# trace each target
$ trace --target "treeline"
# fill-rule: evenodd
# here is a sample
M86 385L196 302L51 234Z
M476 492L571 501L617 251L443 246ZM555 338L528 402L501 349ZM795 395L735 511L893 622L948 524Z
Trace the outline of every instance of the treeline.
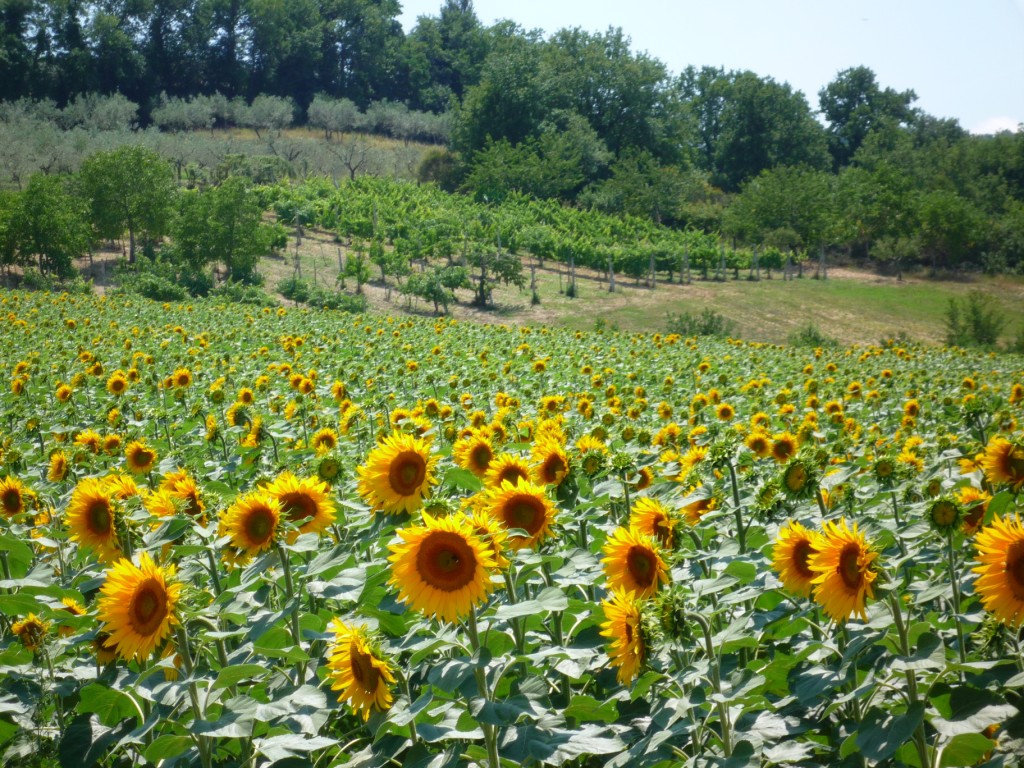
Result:
M896 269L919 263L937 269L1021 270L1024 263L1024 131L972 137L954 120L929 115L915 106L916 94L884 87L867 67L845 69L820 90L813 105L802 92L753 72L691 67L675 74L654 57L633 51L622 31L559 30L548 36L503 21L489 28L480 23L469 0L446 0L436 16L423 16L407 35L396 20L401 6L394 0L153 0L143 3L18 0L4 5L0 43L0 98L52 106L66 123L84 119L92 93L119 94L136 109L137 126L193 132L233 121L262 133L297 121L323 130L330 153L348 152L344 163L330 161L330 172L343 166L349 178L372 171L365 148L336 149L335 142L354 131L376 132L407 140L448 141L448 151L433 152L418 168L419 178L491 203L516 193L610 213L641 216L672 227L718 233L746 245L771 246L791 253L829 251ZM313 157L281 142L268 148L292 177L324 171Z

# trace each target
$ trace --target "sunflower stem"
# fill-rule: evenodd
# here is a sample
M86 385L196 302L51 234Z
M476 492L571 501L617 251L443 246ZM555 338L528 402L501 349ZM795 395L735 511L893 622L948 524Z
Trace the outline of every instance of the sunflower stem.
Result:
M746 528L744 527L737 478L734 466L730 461L727 465L729 472L733 496L734 512L736 520L737 534L737 538L740 554L745 554L746 550Z
M487 685L485 671L480 665L479 653L480 649L479 635L476 616L476 608L474 605L469 612L466 626L474 656L478 657L474 666L474 674L480 696L487 701L492 701L492 697ZM489 768L500 768L500 758L497 748L497 727L486 723L481 723L488 755Z
M899 603L895 593L889 593L889 603L899 637L901 653L905 656L910 656L910 647L907 629ZM926 741L923 722L915 729L914 740L922 768L931 768L931 756ZM920 701L915 671L907 669L906 673L908 696L912 706Z
M965 664L967 660L966 655L965 639L961 611L961 597L956 557L953 545L952 531L948 531L946 536L948 564L956 626L958 645L958 653L961 664ZM963 671L959 674L963 679Z
M692 620L701 627L705 645L705 653L707 657L709 666L709 673L713 690L721 699L721 682L719 666L719 660L716 653L712 635L711 625L705 617L696 613L686 612L686 617ZM716 703L721 729L721 735L724 755L728 758L732 756L732 735L728 706L720 700Z
M827 517L827 508L825 504L822 492L819 486L815 490L814 495L821 515L823 519Z
M511 619L512 627L515 643L517 653L521 655L524 653L524 635L520 617L516 616ZM510 565L503 574L507 593L510 604L515 604L518 602L515 583L511 570L512 566Z
M189 680L188 689L194 717L196 723L204 719L196 684L193 678L194 666L189 644L188 634L183 624L179 624L176 631L179 653L182 659L182 666ZM195 737L201 763L204 768L209 768L212 764L209 752L210 745L206 737L200 735Z
M294 602L294 591L290 565L290 559L282 544L278 543L277 548L283 571L285 584L286 598L289 605ZM294 641L297 647L301 650L301 638L298 615L298 604L294 603L290 611L290 623ZM305 676L305 662L299 662L296 667L298 675L297 683L301 684Z

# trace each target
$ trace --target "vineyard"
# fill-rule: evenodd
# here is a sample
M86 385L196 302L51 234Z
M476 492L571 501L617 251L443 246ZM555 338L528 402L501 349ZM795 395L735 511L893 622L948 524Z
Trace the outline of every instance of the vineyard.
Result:
M806 350L736 341L503 326L195 301L189 304L6 291L0 298L6 329L0 356L0 751L6 766L530 765L689 766L1010 766L1024 754L1022 623L1024 619L1024 531L1019 516L1024 485L1024 358L895 344ZM481 246L600 266L619 237L670 253L721 253L714 245L625 220L601 222L572 210L515 200L497 209L432 196L431 190L362 179L342 194L330 186L264 190L281 215L440 261Z

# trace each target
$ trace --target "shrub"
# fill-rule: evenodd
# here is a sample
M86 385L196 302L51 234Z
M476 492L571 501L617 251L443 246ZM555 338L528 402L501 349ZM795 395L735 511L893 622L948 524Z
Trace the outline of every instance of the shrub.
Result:
M837 345L837 341L823 333L813 322L809 322L804 326L790 334L787 339L788 345L799 347L824 347Z
M230 302L265 307L277 306L278 302L272 297L259 287L242 283L228 282L211 290L210 295Z
M718 312L706 307L699 315L687 312L676 314L669 314L667 321L667 332L687 337L694 336L703 336L728 337L734 334L735 328L735 323Z
M950 299L944 319L945 329L945 343L950 346L969 347L994 347L1000 334L1005 326L1006 320L997 307L986 307L985 295L979 291L971 291L962 301Z
M368 306L367 296L361 294L355 295L319 288L314 288L311 292L307 301L310 306L325 309L330 309L357 314L365 312Z
M306 303L309 299L312 288L308 281L293 276L285 279L279 282L276 287L277 292L289 300L299 303Z

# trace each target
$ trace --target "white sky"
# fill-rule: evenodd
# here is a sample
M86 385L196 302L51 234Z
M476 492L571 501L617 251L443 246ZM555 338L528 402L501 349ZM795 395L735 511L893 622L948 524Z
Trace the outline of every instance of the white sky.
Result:
M514 0L474 0L475 12L485 26L507 17L528 29L540 29L547 33L573 26L596 32L619 26L632 40L632 48L662 60L674 74L691 64L750 70L803 91L813 110L818 108L817 92L845 68L863 65L872 68L880 85L898 90L913 89L919 98L914 105L937 117L955 117L965 129L980 133L1004 129L1015 130L1024 120L1024 0ZM438 15L442 0L403 0L400 20L408 32L420 15Z

